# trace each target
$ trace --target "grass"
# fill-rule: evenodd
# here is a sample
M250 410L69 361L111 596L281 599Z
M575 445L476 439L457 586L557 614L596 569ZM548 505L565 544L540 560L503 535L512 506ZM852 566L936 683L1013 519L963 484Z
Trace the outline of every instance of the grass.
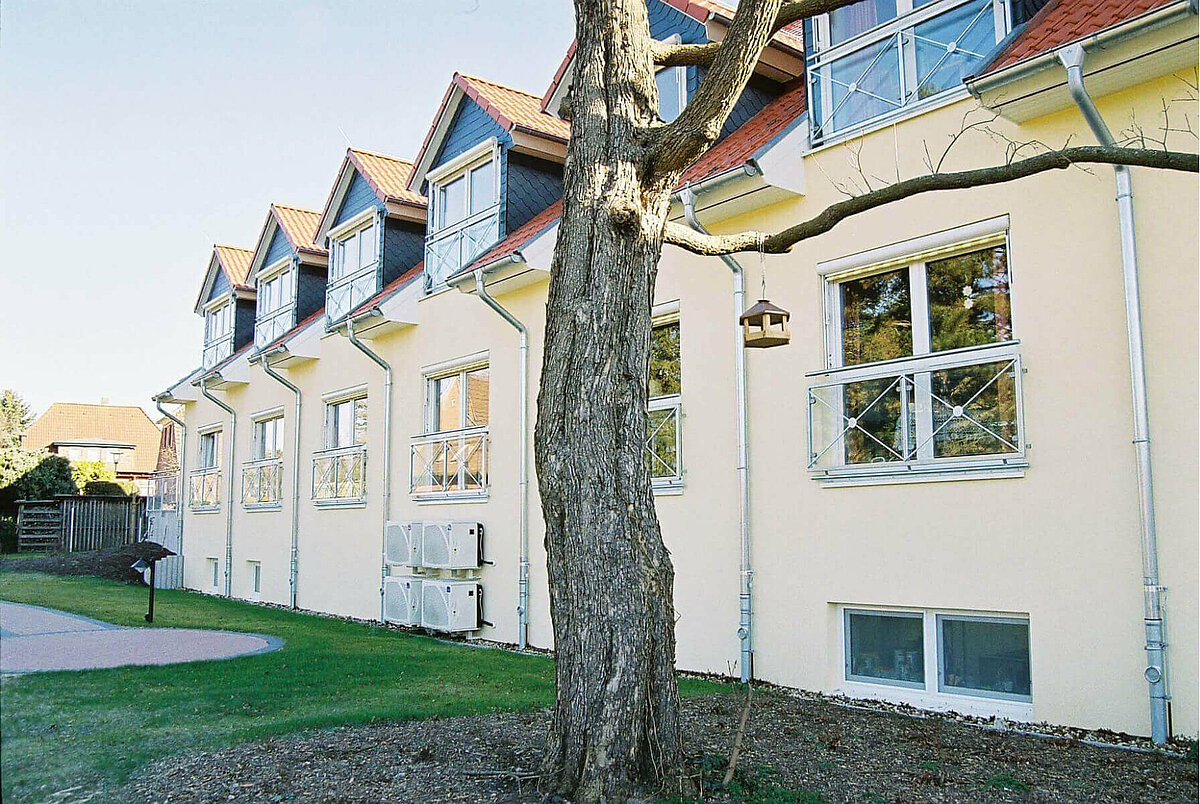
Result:
M110 795L140 767L156 759L187 749L214 749L267 736L336 725L476 714L543 707L553 703L553 665L548 657L472 648L402 631L271 608L181 591L156 592L155 627L194 627L270 634L286 640L282 650L233 660L16 676L0 681L0 732L3 736L0 793L5 802L41 801L58 791L77 786ZM51 607L126 626L144 626L146 589L93 578L70 578L11 571L0 573L0 599ZM681 679L682 695L701 695L729 689L712 681Z

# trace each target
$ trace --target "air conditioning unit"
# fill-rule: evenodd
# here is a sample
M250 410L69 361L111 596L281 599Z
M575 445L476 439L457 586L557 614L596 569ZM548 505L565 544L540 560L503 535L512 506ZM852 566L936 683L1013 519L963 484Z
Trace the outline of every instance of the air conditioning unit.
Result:
M425 580L421 586L422 603L421 608L421 625L431 630L447 632L460 632L479 629L479 604L481 592L479 583L471 581L455 581Z
M448 521L425 521L422 530L422 546L421 565L428 568L439 569L474 569L480 567L483 526L476 522Z
M410 566L420 566L422 551L422 521L388 521L385 527L385 543L386 559L388 563Z
M414 626L421 625L422 597L422 580L418 578L399 576L385 578L384 586L384 615L386 621L394 624Z

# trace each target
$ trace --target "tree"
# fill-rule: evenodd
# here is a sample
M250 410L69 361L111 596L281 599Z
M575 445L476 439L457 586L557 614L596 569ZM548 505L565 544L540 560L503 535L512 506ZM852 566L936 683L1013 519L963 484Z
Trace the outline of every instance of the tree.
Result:
M543 789L578 802L620 801L638 791L684 784L676 682L672 563L662 539L643 453L647 421L647 375L656 270L664 241L710 256L762 248L776 254L828 230L847 217L921 193L994 184L1077 164L1119 163L1197 172L1196 155L1122 147L1071 147L1016 160L1017 147L1003 165L958 173L931 172L846 199L781 232L707 236L667 221L671 197L683 170L713 145L773 33L791 22L849 4L852 0L743 0L723 41L701 45L656 44L649 33L645 0L575 0L576 34L573 79L563 112L572 125L564 173L563 210L552 264L534 452L544 518L556 663L556 703L542 768ZM657 119L656 66L706 65L705 77L678 119L665 124Z
M6 449L20 446L22 436L34 418L29 407L17 393L10 389L5 389L0 395L0 449Z

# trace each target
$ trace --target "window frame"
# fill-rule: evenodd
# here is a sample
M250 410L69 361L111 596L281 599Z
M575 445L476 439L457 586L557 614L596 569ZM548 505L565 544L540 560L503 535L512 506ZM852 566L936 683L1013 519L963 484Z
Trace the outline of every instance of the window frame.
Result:
M482 352L423 368L421 373L422 403L421 433L411 438L409 455L410 493L418 503L465 502L482 502L488 499L490 487L489 464L491 412L491 365L489 352ZM480 370L488 370L487 421L481 425L468 425L468 376ZM438 383L451 377L458 378L458 427L441 429ZM454 477L453 482L443 483L441 488L430 488L418 482L428 476L430 481ZM477 475L470 471L470 460L477 455L479 471ZM431 469L441 465L443 474L433 474ZM446 469L453 462L458 470L452 473ZM442 450L440 459L435 457L438 450Z
M197 463L196 470L218 470L222 468L222 427L216 426L203 429L198 432L197 457ZM205 447L206 442L212 444L211 462L206 462Z
M682 333L678 301L656 306L652 314L651 329L674 325L679 329L679 384L680 388L678 393L661 395L652 397L648 395L647 413L663 410L672 410L675 421L675 456L676 472L672 475L656 475L651 467L652 490L657 494L677 494L683 492L685 473L683 451L683 427L684 415L682 399ZM653 434L647 434L646 447L648 455L653 455L649 445Z
M210 592L220 593L220 559L216 557L208 556L206 562L210 571Z
M368 387L364 385L323 395L322 447L312 453L312 501L318 508L361 507L366 504L367 488L367 460L370 435L370 413ZM348 456L358 463L360 489L357 495L318 497L317 466L325 461L333 461L336 465L332 488L336 491L339 485L337 474L340 459ZM331 435L337 433L337 422L340 418L335 411L341 406L349 403L352 419L357 419L357 404L361 401L367 407L361 441L355 440L349 444L331 444ZM357 425L352 421L350 427L351 439L357 439Z
M366 274L370 269L377 269L382 258L380 238L380 230L381 217L374 207L366 212L354 217L329 233L329 265L328 280L330 285L340 285ZM351 271L346 270L344 258L344 247L351 238L359 245L359 257L356 261L356 267ZM361 258L361 244L364 240L363 234L369 230L374 233L370 240L374 245L374 256L370 262L363 264Z
M491 397L491 367L487 357L455 366L423 373L423 405L422 436L430 436L451 433L480 431L485 433L490 429L491 413L490 405ZM480 425L468 424L468 374L485 369L489 372L487 423ZM440 414L436 389L439 382L452 377L458 377L459 413L458 426L450 428L434 427L435 421L440 425Z
M503 197L503 151L498 139L493 136L427 173L429 208L429 219L425 240L425 271L428 291L432 292L444 288L446 279L469 264L470 260L462 261L453 269L440 276L433 275L429 270L434 261L430 259L430 248L449 239L462 237L466 231L494 217L496 221L496 237L491 243L479 250L480 255L501 239L503 234L498 227ZM472 213L472 191L471 174L488 162L492 164L494 197L492 203ZM465 216L449 224L442 221L441 202L443 189L458 180L463 180L463 208Z
M813 150L836 143L852 136L860 136L868 131L969 95L966 85L960 84L927 97L908 102L906 98L906 87L916 79L916 55L911 41L917 26L969 3L974 0L938 0L915 6L911 0L896 0L896 16L837 43L832 42L829 12L811 17L812 47L805 54L806 86L815 106L820 103L823 133L810 123L809 134L810 146ZM910 40L904 52L897 51L896 58L903 62L898 79L900 102L899 107L838 129L829 130L831 116L835 109L826 107L832 98L832 88L827 92L816 84L826 67L853 53L866 50L892 37ZM983 56L1012 31L1011 0L991 0L994 41ZM884 51L871 61L881 59Z
M848 608L843 609L842 619L843 623L843 680L849 682L925 690L928 682L927 651L924 641L924 613L920 611L898 609L894 610L877 610L862 608ZM850 619L852 615L882 617L920 621L922 626L922 671L925 681L919 682L851 674L851 653L853 649L853 642L851 634Z
M1026 613L878 605L834 604L836 615L839 619L837 692L854 697L897 702L937 711L951 711L983 717L996 716L1019 721L1027 721L1033 718L1036 693L1033 662L1033 642L1034 630L1031 616ZM1030 669L1030 695L1023 696L957 687L942 689L941 679L944 659L941 642L941 623L943 619L1022 624L1026 626L1028 638L1027 650ZM849 672L849 617L851 613L872 615L920 617L922 622L922 647L924 662L924 684L916 684L857 676L851 678Z
M1028 465L1028 440L1025 425L1023 375L1016 325L1017 289L1012 260L1011 234L1007 215L937 232L819 264L817 270L823 307L822 334L825 350L825 368L808 373L808 470L827 487L987 477L1020 477ZM814 391L889 377L900 373L926 376L926 382L914 388L916 442L921 446L913 460L890 460L880 463L839 463L833 467L820 468L815 465L823 453L814 442ZM927 275L928 263L999 246L1004 248L1007 269L1010 336L1008 340L932 352ZM937 456L935 452L933 413L928 377L935 372L974 365L998 364L1011 360L1014 377L1016 443L1013 451L979 455ZM897 270L908 270L912 341L912 355L885 360L844 365L842 287L845 282Z
M202 353L202 364L205 369L211 369L233 354L233 343L236 326L236 298L232 292L207 303L204 307L204 335ZM213 321L223 321L225 329L216 333L212 332Z

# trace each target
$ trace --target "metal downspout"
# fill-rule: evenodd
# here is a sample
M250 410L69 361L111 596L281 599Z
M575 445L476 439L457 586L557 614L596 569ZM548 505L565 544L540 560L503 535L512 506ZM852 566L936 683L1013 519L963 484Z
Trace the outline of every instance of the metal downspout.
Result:
M737 425L738 447L737 469L740 494L740 540L741 552L738 636L741 644L740 677L743 684L753 679L752 606L752 582L753 574L750 545L749 507L747 382L746 359L740 328L735 325L735 365L737 400ZM743 267L730 255L722 255L721 259L730 269L733 275L733 303L735 324L745 308L745 280ZM709 234L695 213L695 195L690 186L685 186L679 194L687 221L692 228L701 233Z
M178 479L176 505L179 512L179 552L181 571L181 581L184 558L183 544L185 505L186 461L187 447L186 426L183 421L163 408L160 397L155 396L154 400L157 411L179 427L181 433L178 457Z
M483 269L476 269L474 273L476 290L480 298L518 332L519 337L518 368L519 372L518 391L520 460L519 465L520 512L520 541L518 575L518 647L523 650L527 647L529 596L529 550L528 437L528 335L526 326L488 294L485 286Z
M206 379L201 379L200 384L201 393L208 399L230 415L228 487L228 496L225 504L227 516L226 531L224 587L224 597L231 597L232 549L233 527L235 462L237 413L234 409L214 396L208 389Z
M1144 618L1147 664L1144 674L1149 686L1151 725L1151 736L1155 743L1166 743L1170 736L1169 712L1166 673L1166 645L1164 641L1164 616L1159 573L1143 338L1130 170L1126 165L1113 165L1115 173L1130 364L1134 435L1140 510L1140 528L1144 594ZM1116 144L1108 128L1084 85L1083 66L1085 51L1081 44L1075 44L1059 50L1058 57L1066 69L1070 93L1098 141L1106 147Z
M302 394L300 389L275 371L269 364L269 355L263 355L260 362L264 372L293 393L295 397L293 422L292 475L293 486L292 499L291 541L289 571L289 602L292 609L297 609L298 561L299 514L300 492L299 480L300 462L300 427L302 408Z
M352 318L347 318L345 332L350 342L361 352L383 369L384 373L383 395L384 399L383 466L383 524L381 528L381 547L380 606L379 621L385 623L384 590L388 569L386 557L386 533L387 523L390 519L391 493L392 388L393 374L390 364L359 340L354 331L354 322Z

